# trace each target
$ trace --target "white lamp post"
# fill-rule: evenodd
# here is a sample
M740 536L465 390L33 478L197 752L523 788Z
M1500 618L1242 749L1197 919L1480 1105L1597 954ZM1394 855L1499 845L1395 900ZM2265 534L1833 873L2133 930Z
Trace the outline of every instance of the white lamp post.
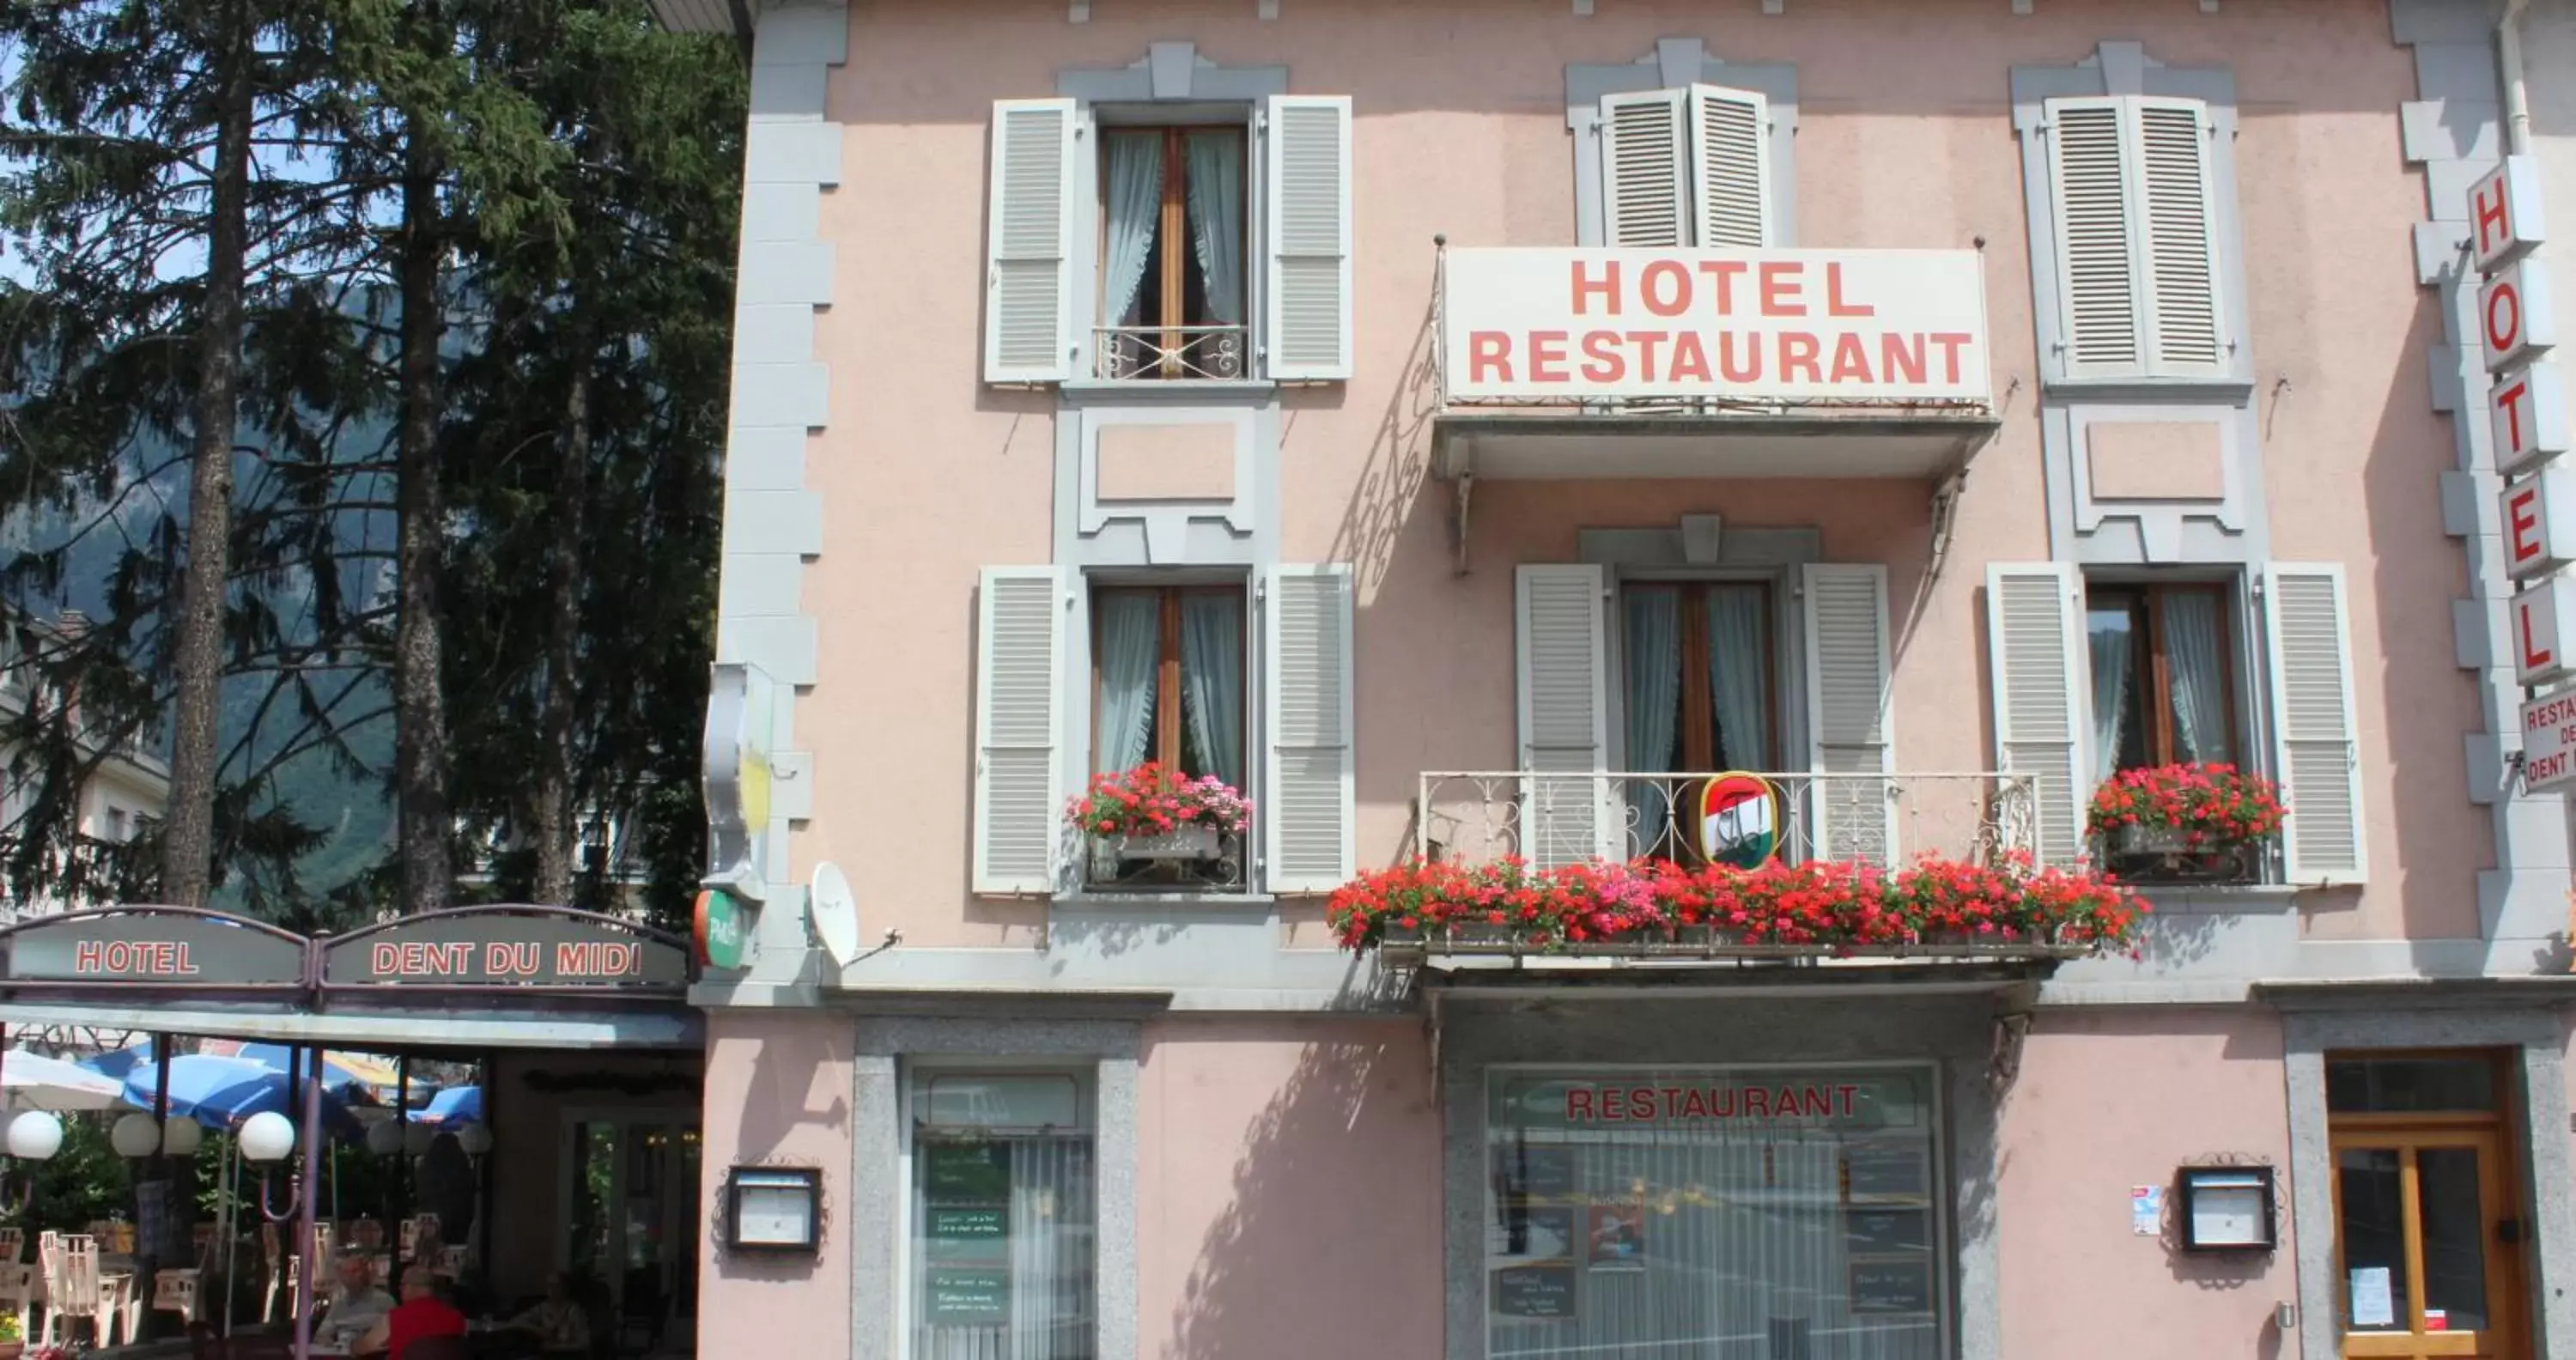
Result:
M8 1125L6 1143L8 1155L14 1158L35 1162L48 1161L59 1152L65 1133L59 1117L50 1111L32 1110L17 1115Z
M269 1193L270 1169L293 1153L297 1144L298 1132L294 1123L281 1113L261 1111L245 1121L236 1135L237 1145L243 1157L259 1168L261 1177L259 1204L262 1216L271 1222L285 1222L295 1217L300 1188L297 1177L289 1177L289 1204L283 1212L271 1206Z
M110 1135L111 1146L118 1156L129 1159L138 1159L151 1156L160 1144L163 1136L159 1122L148 1113L134 1112L121 1117L111 1126Z

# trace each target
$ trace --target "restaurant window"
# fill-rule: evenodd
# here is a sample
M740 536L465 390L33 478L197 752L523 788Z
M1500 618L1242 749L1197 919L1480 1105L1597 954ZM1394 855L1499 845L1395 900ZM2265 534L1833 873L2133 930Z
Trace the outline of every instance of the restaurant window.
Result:
M1107 127L1101 138L1100 377L1125 379L1231 379L1246 376L1246 129L1234 123L1196 126Z
M2473 1053L2333 1055L2326 1061L2326 1095L2333 1155L2339 1324L2346 1354L2418 1358L2463 1354L2517 1360L2529 1354L2520 1254L2526 1219L2516 1182L2517 1151L2509 1118L2509 1054Z
M2237 660L2228 587L2217 583L2139 585L2094 583L2087 586L2086 603L2092 714L2092 767L2100 774L2180 763L2223 763L2239 760L2235 706Z
M909 1100L912 1137L911 1354L924 1360L1000 1357L1006 1360L1090 1360L1096 1353L1096 1184L1092 1086L1083 1074L921 1068L910 1074Z
M1532 1360L1619 1355L1865 1356L1873 1360L1936 1360L1948 1331L1937 1111L1928 1068L1698 1069L1639 1071L1501 1070L1489 1078L1487 1254L1488 1355Z

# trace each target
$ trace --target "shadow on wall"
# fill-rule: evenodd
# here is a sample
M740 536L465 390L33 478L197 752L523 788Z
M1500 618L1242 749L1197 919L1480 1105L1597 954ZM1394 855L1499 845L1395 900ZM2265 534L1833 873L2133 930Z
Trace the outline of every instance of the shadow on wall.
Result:
M1261 1115L1248 1129L1234 1167L1227 1207L1208 1229L1182 1288L1162 1355L1165 1360L1299 1360L1318 1355L1426 1354L1406 1347L1405 1332L1440 1314L1437 1133L1420 1117L1419 1074L1397 1073L1388 1064L1402 1061L1400 1045L1380 1043L1311 1044ZM1414 1163L1427 1181L1412 1194L1394 1193Z
M1355 481L1327 560L1352 564L1356 594L1365 599L1386 582L1400 541L1429 481L1432 421L1438 407L1436 311L1428 299L1387 405L1372 434L1367 459ZM1293 442L1298 411L1321 396L1311 396L1305 401L1292 401L1282 439L1283 450ZM1453 544L1456 525L1442 526Z
M757 1046L736 1110L732 1161L737 1165L819 1167L822 1175L819 1233L824 1242L858 1233L862 1226L841 1217L850 1197L845 1137L851 1121L849 1045L838 1038L826 1052L766 1036L728 1041ZM709 1251L724 1259L724 1274L731 1279L790 1282L811 1281L829 1253L728 1253L723 1243L725 1168L711 1158L704 1173L703 1229ZM831 1157L796 1146L800 1130L822 1147L841 1146L845 1153L838 1166ZM724 1103L711 1098L705 1106L712 1115Z

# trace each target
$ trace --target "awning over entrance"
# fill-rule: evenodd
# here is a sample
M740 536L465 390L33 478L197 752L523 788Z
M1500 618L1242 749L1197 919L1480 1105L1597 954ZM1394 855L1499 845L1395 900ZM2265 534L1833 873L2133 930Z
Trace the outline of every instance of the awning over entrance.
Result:
M1434 467L1442 478L1948 478L1996 433L1981 256L1976 251L1443 248L1439 268Z

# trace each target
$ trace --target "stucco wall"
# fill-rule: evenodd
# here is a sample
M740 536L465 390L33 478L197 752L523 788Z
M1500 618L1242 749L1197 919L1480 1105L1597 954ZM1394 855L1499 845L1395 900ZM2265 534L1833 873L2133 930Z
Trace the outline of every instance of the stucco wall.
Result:
M849 1024L813 1015L774 1017L715 1011L708 1018L702 1199L708 1206L709 1241L701 1252L699 1350L712 1356L842 1356L852 1346L851 1283L854 1260L866 1255L881 1258L891 1249L891 1224L881 1221L859 1222L851 1211L853 1032ZM822 1168L824 1191L823 1245L817 1256L762 1259L730 1256L714 1243L714 1211L728 1167L762 1163ZM746 1330L758 1343L744 1346Z
M2295 1242L2289 1219L2289 1149L2280 1018L2269 1010L2046 1011L2039 1016L2023 1048L2020 1072L2002 1109L1997 1227L2001 1240L2002 1313L2006 1356L2082 1355L2109 1360L2170 1356L2270 1356L2282 1353L2272 1309L2297 1297ZM2131 1190L2138 1185L2170 1186L2181 1165L2223 1159L2257 1161L2281 1169L2280 1251L2269 1257L2187 1257L2179 1251L2170 1188L2159 1236L2137 1236L2130 1227Z
M1440 1347L1440 1128L1431 1097L1429 1056L1418 1021L1304 1023L1286 1020L1174 1020L1148 1026L1141 1068L1138 1156L1139 1354L1170 1360L1283 1360L1316 1355L1427 1356Z
M2273 557L2347 562L2373 883L2311 904L2320 937L2474 936L2474 876L2491 851L2462 788L2472 695L2444 645L2462 570L2432 494L2444 432L2424 399L2421 355L2431 320L2413 282L2405 225L2421 208L2421 180L2397 157L2397 107L2415 88L2380 7L2338 0L2161 9L2055 0L2022 17L2000 4L1743 7L1623 0L1584 18L1556 5L1288 3L1271 22L1236 1L1097 6L1077 25L1058 0L992 0L974 12L854 6L848 64L831 69L825 117L843 126L843 188L823 197L822 235L837 242L835 304L816 319L816 352L833 373L830 419L806 471L825 503L824 547L803 587L820 618L819 685L798 707L799 736L817 755L815 814L796 838L794 876L821 858L896 889L871 896L871 917L920 945L1037 944L1042 907L967 898L976 568L1049 560L1054 394L985 389L978 378L990 101L1052 94L1060 69L1128 65L1155 40L1187 40L1218 64L1286 64L1292 91L1354 95L1356 377L1282 396L1281 559L1356 563L1359 850L1364 863L1393 853L1421 769L1491 767L1512 752L1510 566L1566 558L1577 527L1668 526L1684 511L1715 511L1736 525L1821 525L1831 556L1892 564L1900 769L1991 766L1980 595L1984 562L2048 556L2020 151L2010 120L2010 67L2084 61L2104 39L2139 40L2153 61L2228 66L2239 91L2241 199ZM1701 37L1720 60L1795 63L1800 93L1796 215L1801 245L1964 247L1983 239L2004 432L1975 462L1944 575L1917 599L1929 531L1925 487L1890 483L1480 485L1466 578L1453 577L1445 491L1427 480L1424 360L1436 232L1458 246L1572 242L1574 157L1562 114L1565 64L1631 61L1673 34Z

